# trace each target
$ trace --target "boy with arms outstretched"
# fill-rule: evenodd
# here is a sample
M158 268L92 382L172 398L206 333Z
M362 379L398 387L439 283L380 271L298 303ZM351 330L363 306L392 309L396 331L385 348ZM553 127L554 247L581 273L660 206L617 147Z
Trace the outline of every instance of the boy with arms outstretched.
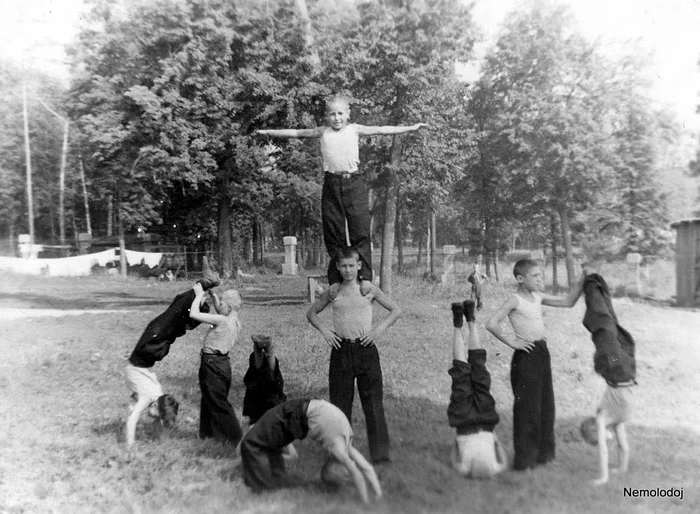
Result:
M504 302L488 321L486 325L487 330L503 343L515 350L511 364L511 384L514 396L513 415L514 455L513 470L526 470L555 459L555 442L554 431L555 409L550 356L546 342L546 334L541 305L556 307L573 307L582 293L582 280L575 285L566 297L557 297L543 294L543 273L537 262L529 259L521 259L515 263L513 273L518 283L518 290ZM514 337L506 334L499 325L507 316L513 329Z
M349 244L357 250L363 264L360 279L372 281L370 214L366 182L359 168L359 136L400 134L417 130L428 125L423 123L407 126L367 126L349 123L350 110L348 100L341 96L334 96L326 101L326 117L327 125L310 129L291 129L259 130L257 134L288 138L316 138L320 139L323 169L325 173L322 194L322 221L324 240L330 259L328 274L329 284L341 283L342 279L335 265L337 252Z
M366 295L361 291L358 276L362 263L356 249L344 246L339 252L335 264L343 279L341 286L328 288L311 307L307 313L307 320L320 332L331 349L329 372L329 394L331 403L339 407L347 418L351 420L355 378L366 421L370 455L373 463L389 462L389 437L383 405L383 381L379 355L375 342L387 328L397 320L401 313L399 306L379 288L371 283ZM373 305L374 301L389 311L389 315L380 323L373 327ZM323 326L318 316L328 305L332 305L333 330Z
M486 351L481 343L474 314L475 303L472 299L452 304L453 322L452 366L449 371L452 381L452 390L447 413L450 426L455 428L457 434L452 454L452 465L459 474L475 478L490 478L507 469L507 456L494 431L500 419L495 407L495 401L490 392L491 378L486 366ZM465 352L464 338L462 333L464 317L466 318L469 335L468 352Z

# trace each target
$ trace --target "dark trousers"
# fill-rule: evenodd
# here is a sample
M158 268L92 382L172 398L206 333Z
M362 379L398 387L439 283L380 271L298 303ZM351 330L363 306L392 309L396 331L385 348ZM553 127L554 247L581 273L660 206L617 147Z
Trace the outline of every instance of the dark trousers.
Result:
M241 444L241 454L244 483L256 493L267 489L276 489L283 486L286 472L283 456L283 448L295 440L305 438L308 431L308 425L306 412L309 404L309 399L294 399L283 403L267 411L244 437Z
M480 430L492 431L499 421L499 417L496 411L494 399L490 392L491 378L486 366L486 349L468 350L468 362L453 360L452 368L448 372L452 379L451 399L447 410L449 425L456 428L459 436L474 433Z
M201 392L201 400L199 438L212 438L236 446L242 438L242 431L234 411L227 399L231 384L231 365L228 355L218 355L202 354L199 375L199 380Z
M190 307L195 298L195 293L191 289L176 296L168 308L149 323L142 334L129 360L134 366L147 367L153 366L154 362L162 360L169 352L170 346L176 338L185 334L186 330L196 327L201 323L190 318ZM200 307L200 312L209 312L209 307L206 303Z
M539 464L543 464L555 458L555 440L554 433L555 405L552 378L550 355L545 341L537 341L530 353L520 350L514 352L511 367L511 383L514 396L513 417L514 449L515 454L513 468L517 470L532 468Z
M376 345L362 346L355 340L344 339L341 343L341 349L332 349L330 358L329 377L329 392L330 402L342 410L352 424L352 408L354 397L354 384L356 379L360 399L366 421L369 450L372 461L377 462L388 460L389 456L389 437L383 403L383 381L379 355Z
M347 246L345 224L347 219L350 245L357 250L362 264L359 276L366 280L372 280L370 217L367 188L364 176L360 174L353 174L347 178L326 172L323 185L321 202L323 234L326 247L331 260L328 269L328 279L330 284L342 282L342 277L336 266L336 258L338 250Z

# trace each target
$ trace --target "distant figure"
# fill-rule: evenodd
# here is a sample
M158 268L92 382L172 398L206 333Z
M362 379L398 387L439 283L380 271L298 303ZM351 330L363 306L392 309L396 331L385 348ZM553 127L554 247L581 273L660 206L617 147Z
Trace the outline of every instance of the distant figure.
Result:
M201 396L199 438L211 438L230 444L234 449L238 444L242 436L242 430L233 408L227 400L232 380L229 353L233 346L241 329L238 315L242 302L238 291L232 289L224 292L220 299L214 291L209 291L217 314L201 313L198 307L204 296L204 289L198 283L194 288L196 296L192 303L190 317L194 320L212 325L203 342L199 373Z
M417 130L428 125L420 123L409 126L367 126L349 123L350 109L348 99L342 96L333 96L326 101L326 119L328 125L310 129L289 129L259 130L257 134L287 138L320 138L323 167L325 174L321 199L324 242L331 260L328 269L329 285L342 282L342 278L335 266L338 252L347 245L346 230L346 222L350 245L357 250L363 265L360 275L360 280L372 281L370 214L367 189L364 172L359 169L359 136L399 134Z
M583 320L584 326L589 330L596 348L594 359L594 370L606 380L607 386L597 411L595 418L588 418L582 423L581 431L587 441L598 445L600 477L593 481L594 486L607 483L609 479L607 434L611 428L616 436L619 458L619 466L616 471L624 474L628 468L630 454L625 425L630 418L634 403L634 392L633 388L636 384L635 342L629 332L619 325L617 317L613 308L608 287L604 279L599 274L588 274L583 285L587 309Z
M480 310L484 307L481 299L482 295L482 282L488 279L488 277L482 273L481 273L479 264L475 263L473 266L473 270L467 279L470 284L472 284L471 291L472 298L476 303L476 309Z
M321 446L327 454L327 459L321 474L323 479L334 483L335 476L327 472L333 463L337 463L344 467L354 484L363 502L369 504L369 497L366 481L377 499L382 497L382 491L374 469L352 444L353 431L343 412L333 405L323 400L315 399L292 399L267 411L243 438L241 445L241 454L244 483L256 493L284 487L287 483L284 455L284 448L297 439L310 438Z
M515 350L511 364L511 384L514 396L513 415L514 454L513 470L523 470L547 463L555 458L555 441L554 432L555 408L550 355L547 347L546 334L541 305L556 307L572 307L581 295L584 277L572 288L567 297L558 297L542 294L543 286L542 271L536 261L523 259L516 262L513 272L518 284L518 290L506 300L487 322L486 327L497 339ZM508 316L515 338L502 331L500 324Z
M486 366L486 351L481 343L474 314L475 303L472 299L452 304L453 322L452 366L449 371L452 381L452 390L447 413L450 426L456 428L456 438L452 454L452 465L459 474L474 478L491 478L507 468L507 455L493 430L500 420L495 407L495 401L490 392L491 378ZM464 351L463 320L466 316L469 334L468 354Z
M347 418L351 420L354 397L355 379L366 421L370 455L373 464L389 462L389 436L383 405L383 379L378 349L375 343L385 330L397 320L401 313L399 306L379 288L371 283L368 294L363 294L358 276L362 264L357 251L351 247L345 247L337 255L336 266L343 279L342 284L330 286L307 311L307 319L323 336L331 351L329 373L329 400L341 409ZM374 301L389 311L389 316L373 327L373 305ZM323 327L318 316L328 305L332 306L333 330Z

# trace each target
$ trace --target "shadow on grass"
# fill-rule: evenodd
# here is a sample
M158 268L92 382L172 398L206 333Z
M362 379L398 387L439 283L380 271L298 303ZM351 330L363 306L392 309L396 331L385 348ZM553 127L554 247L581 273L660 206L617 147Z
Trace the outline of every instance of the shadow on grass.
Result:
M69 298L33 293L0 293L0 301L30 302L33 308L48 308L61 310L82 309L130 309L142 307L167 306L173 298L155 299L151 297L132 295L125 293L106 292L102 293L96 292L85 298Z

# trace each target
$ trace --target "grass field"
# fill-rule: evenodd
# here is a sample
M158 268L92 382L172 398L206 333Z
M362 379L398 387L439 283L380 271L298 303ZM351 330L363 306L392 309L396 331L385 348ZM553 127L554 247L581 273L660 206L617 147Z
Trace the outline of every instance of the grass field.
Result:
M508 472L491 481L471 481L456 476L449 466L449 449L454 436L445 419L450 389L449 379L451 323L448 303L466 297L466 286L443 287L407 278L398 279L393 294L406 313L379 343L385 379L386 408L392 441L392 464L378 470L386 499L365 509L352 488L335 490L323 485L317 473L322 456L312 443L299 442L300 459L292 470L300 482L297 487L259 496L247 492L229 450L197 439L199 396L197 373L203 328L190 332L173 345L170 355L155 368L163 387L182 401L178 428L171 438L158 438L147 422L138 426L136 455L130 458L124 448L123 428L129 396L122 374L125 360L148 321L164 309L175 295L192 284L185 282L168 283L88 277L72 279L4 276L0 291L0 512L144 512L348 513L353 512L471 512L482 513L531 512L557 513L574 512L700 512L700 351L700 312L618 298L614 303L619 319L636 336L638 369L637 408L628 430L632 453L629 473L597 489L587 483L596 473L596 449L582 441L577 428L583 417L593 414L605 383L592 372L593 345L581 322L584 310L582 302L572 309L546 309L557 406L557 459L547 466L528 473ZM240 414L251 333L267 333L276 339L289 397L312 395L327 398L328 348L304 318L306 280L266 275L241 282L243 333L232 355L234 382L229 399ZM509 380L510 350L484 334L501 422L496 430L512 455L511 417L512 401ZM486 286L486 308L480 315L480 325L513 286L507 277L499 284ZM624 489L673 488L684 490L684 499L624 497ZM24 317L11 309L86 309L102 311L53 317ZM367 456L364 420L357 400L353 423L357 447Z

